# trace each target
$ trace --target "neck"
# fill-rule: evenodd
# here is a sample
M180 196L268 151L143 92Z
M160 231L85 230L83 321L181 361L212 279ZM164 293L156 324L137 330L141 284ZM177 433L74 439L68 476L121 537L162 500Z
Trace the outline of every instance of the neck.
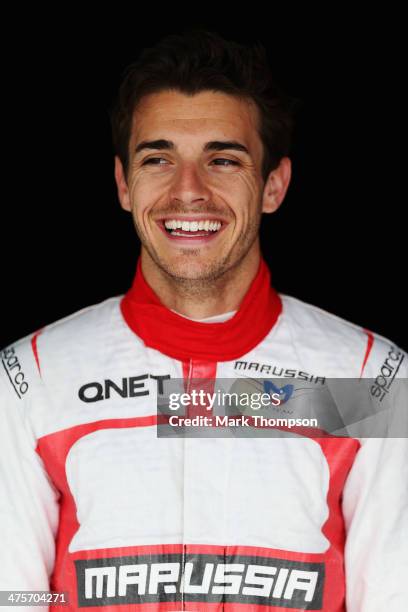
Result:
M216 278L205 282L201 280L193 281L189 279L176 279L170 276L159 267L142 247L141 258L141 266L144 277L152 289L166 307L190 318L199 319L209 317L238 309L241 302L258 270L260 262L260 252L259 248L251 250L246 257L235 266Z

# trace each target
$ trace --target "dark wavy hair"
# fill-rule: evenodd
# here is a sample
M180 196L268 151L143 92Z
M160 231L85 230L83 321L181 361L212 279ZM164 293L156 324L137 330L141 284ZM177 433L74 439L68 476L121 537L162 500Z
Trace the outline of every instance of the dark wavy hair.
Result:
M259 40L250 46L226 40L215 32L197 28L185 30L180 34L170 34L159 41L155 46L144 49L136 61L127 66L121 74L122 79L117 96L109 110L114 151L121 161L127 177L129 161L129 143L131 132L133 113L142 97L149 94L172 89L190 96L207 89L254 101L260 112L259 136L263 144L262 178L265 182L271 171L278 166L281 158L289 155L292 142L296 114L303 101L286 93L273 77L268 62L266 50Z

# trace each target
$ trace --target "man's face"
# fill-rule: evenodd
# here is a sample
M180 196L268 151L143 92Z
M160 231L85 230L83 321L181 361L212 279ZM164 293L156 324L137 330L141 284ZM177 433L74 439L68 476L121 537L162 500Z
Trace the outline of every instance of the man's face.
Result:
M157 266L174 278L214 280L238 263L254 249L259 248L258 233L262 210L268 209L269 201L263 199L264 184L261 173L263 146L258 134L258 111L255 105L220 92L204 91L191 97L176 91L168 90L144 96L134 114L129 146L129 164L127 181L123 175L123 168L117 156L115 160L115 175L122 207L131 212L141 243Z

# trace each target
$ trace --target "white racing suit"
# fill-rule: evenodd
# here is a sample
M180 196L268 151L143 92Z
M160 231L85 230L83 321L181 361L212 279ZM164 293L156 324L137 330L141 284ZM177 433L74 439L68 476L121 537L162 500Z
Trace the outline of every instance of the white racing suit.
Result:
M158 437L157 397L168 379L184 379L186 387L196 378L251 379L282 378L281 392L297 378L323 389L329 378L373 377L373 399L391 392L397 378L407 378L407 355L388 340L272 288L267 264L261 260L258 272L235 316L219 324L189 320L162 305L143 277L139 261L130 291L83 309L15 342L1 351L0 398L0 590L50 590L68 593L69 604L51 609L119 611L230 611L245 612L319 610L327 612L403 612L408 600L408 445L406 436L390 438L295 434L277 437Z

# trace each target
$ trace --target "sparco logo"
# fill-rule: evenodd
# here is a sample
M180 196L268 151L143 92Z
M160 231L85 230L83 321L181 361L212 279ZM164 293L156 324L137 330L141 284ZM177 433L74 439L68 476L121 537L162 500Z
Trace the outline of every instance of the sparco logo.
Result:
M95 402L111 398L111 395L117 395L123 398L146 396L150 394L149 389L145 389L145 380L150 378L157 381L157 391L159 395L163 395L163 381L170 379L170 375L158 375L144 374L137 376L122 378L121 383L106 379L102 382L91 382L81 386L78 392L79 398L85 402Z
M14 390L19 398L26 394L29 388L27 381L25 380L25 376L22 370L21 365L15 352L14 346L3 350L1 354L3 366Z
M391 346L386 358L381 367L380 372L375 379L373 384L371 387L371 393L374 397L378 398L380 402L384 399L385 395L390 392L390 388L395 379L397 373L404 358L404 354L393 346Z
M254 604L275 607L321 610L324 579L324 564L255 556L204 554L197 553L184 555L172 553L75 561L76 569L79 607L106 606L121 604L142 604L179 602L183 602L230 603L247 604L251 610Z
M323 385L325 382L325 377L313 375L300 370L280 367L280 366L255 362L241 361L235 361L234 368L236 370L255 371L260 373L278 377L291 378L295 378Z

